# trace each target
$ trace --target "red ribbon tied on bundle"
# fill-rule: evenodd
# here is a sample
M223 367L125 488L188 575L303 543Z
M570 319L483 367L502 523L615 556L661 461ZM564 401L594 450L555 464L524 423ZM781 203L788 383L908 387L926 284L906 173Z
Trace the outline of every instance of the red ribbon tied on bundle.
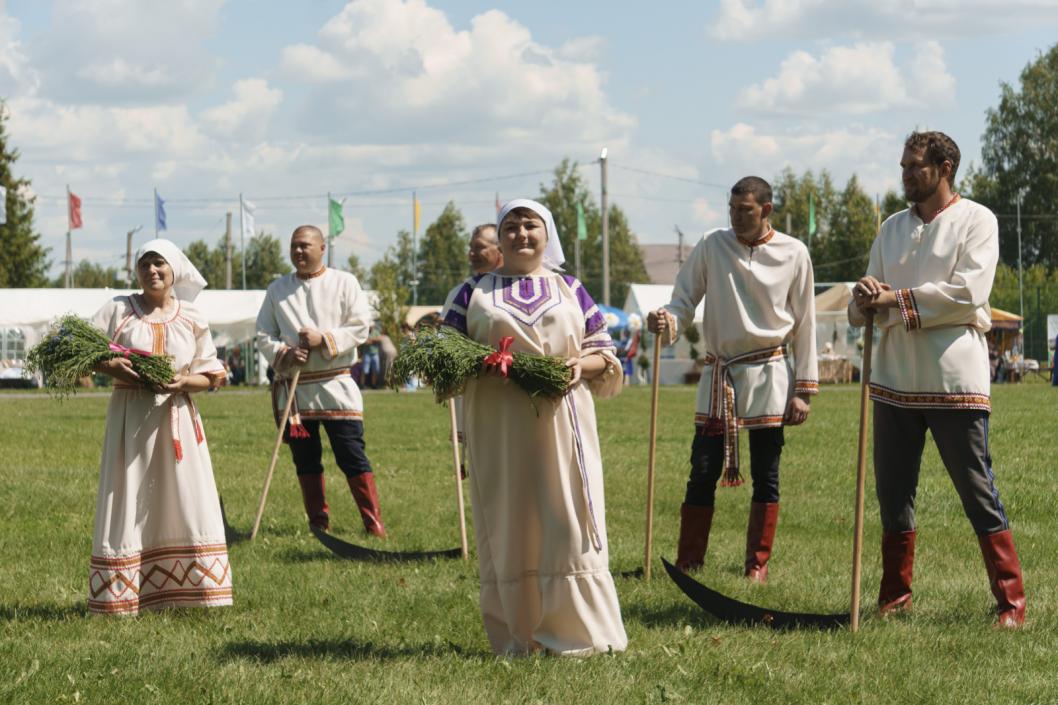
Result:
M483 360L484 365L488 368L493 368L497 369L502 377L508 377L508 372L513 364L513 354L509 351L515 339L511 336L501 337L499 348L495 351L485 356Z
M121 353L125 358L129 358L129 354L137 354L149 357L153 355L151 352L141 349L129 348L113 342L108 345L108 349L113 352Z

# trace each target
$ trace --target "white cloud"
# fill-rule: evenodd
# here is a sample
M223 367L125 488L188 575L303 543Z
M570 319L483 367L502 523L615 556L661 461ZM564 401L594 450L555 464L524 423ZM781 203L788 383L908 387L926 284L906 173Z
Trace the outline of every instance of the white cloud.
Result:
M992 34L1023 29L1027 21L1039 26L1058 25L1058 4L1053 0L722 0L708 28L708 34L713 38L728 41L758 41L770 37L828 39L838 36L887 38L899 40Z
M553 154L626 141L636 119L612 107L603 89L605 77L592 59L601 46L596 38L573 39L557 49L535 41L528 29L500 11L491 10L472 18L467 29L454 28L444 13L421 0L362 0L348 4L320 30L318 45L296 44L283 49L281 69L286 78L310 80L320 85L302 114L302 130L331 140L334 134L354 132L367 142L383 141L398 132L425 144L442 138L450 143L512 142Z
M899 173L898 164L903 142L903 137L874 127L854 126L818 131L765 132L745 123L738 123L727 130L713 130L710 135L711 154L718 164L728 167L736 166L745 174L755 173L768 178L788 166L798 173L808 169L818 172L824 169L843 178L855 173L867 190L883 192L898 185Z
M223 0L182 0L178 2L127 2L123 0L55 0L52 9L52 24L48 31L32 41L28 52L41 76L40 89L42 95L67 102L104 103L170 102L203 91L210 83L217 64L204 45L216 32Z
M850 46L837 46L826 49L818 58L804 51L796 51L782 62L777 76L750 86L739 94L738 103L740 107L763 112L787 114L828 115L836 113L863 114L884 110L929 105L942 108L954 101L955 81L945 65L943 50L937 42L927 41L918 44L905 69L898 67L895 61L895 46L889 42L863 42Z
M720 211L713 207L710 201L705 198L700 197L693 200L692 207L696 223L701 228L714 227L721 222L721 216Z
M283 95L281 90L269 87L267 81L255 78L236 81L233 86L233 98L226 103L202 112L202 118L208 128L215 134L244 141L259 141L264 137L269 120L282 101Z
M34 91L39 83L39 77L31 65L19 37L21 30L21 22L11 17L0 14L0 94L7 98Z

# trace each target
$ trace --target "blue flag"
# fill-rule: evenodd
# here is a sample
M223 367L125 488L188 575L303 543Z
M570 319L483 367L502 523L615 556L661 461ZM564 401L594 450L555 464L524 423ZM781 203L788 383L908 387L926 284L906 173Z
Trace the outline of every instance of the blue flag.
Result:
M166 215L164 204L166 203L164 201L155 190L155 205L156 227L156 231L162 231L167 230Z

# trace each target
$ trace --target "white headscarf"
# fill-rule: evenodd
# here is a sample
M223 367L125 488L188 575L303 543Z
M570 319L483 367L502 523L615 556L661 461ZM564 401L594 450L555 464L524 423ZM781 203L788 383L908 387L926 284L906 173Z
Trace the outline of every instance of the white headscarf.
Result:
M136 260L137 265L144 255L152 252L162 256L170 266L174 275L173 291L176 297L182 301L193 302L201 290L207 286L207 282L179 247L165 239L155 239L147 242L138 249L136 255Z
M526 208L540 216L545 225L547 237L543 259L543 265L548 269L555 271L561 271L565 260L558 231L552 214L548 208L540 203L529 199L514 199L504 204L497 217L497 226L498 236L503 237L500 228L505 217L513 210L519 208Z

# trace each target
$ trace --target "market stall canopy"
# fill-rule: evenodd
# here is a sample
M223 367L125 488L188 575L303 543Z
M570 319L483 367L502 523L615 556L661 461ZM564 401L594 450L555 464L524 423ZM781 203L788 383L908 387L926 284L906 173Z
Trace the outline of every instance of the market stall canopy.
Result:
M991 320L992 328L998 330L1011 330L1016 331L1022 328L1023 321L1022 317L1012 313L998 309L992 307L991 312Z

